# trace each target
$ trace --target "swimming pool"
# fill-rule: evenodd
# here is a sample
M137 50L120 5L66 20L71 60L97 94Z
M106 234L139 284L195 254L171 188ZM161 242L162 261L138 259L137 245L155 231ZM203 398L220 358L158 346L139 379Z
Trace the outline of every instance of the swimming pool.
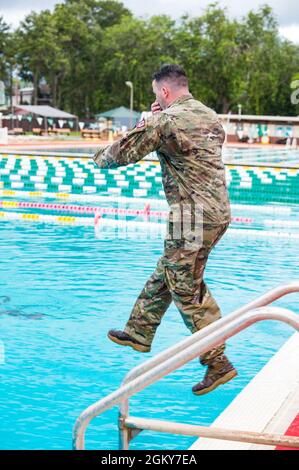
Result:
M223 158L226 163L235 164L262 164L269 164L287 166L299 167L299 148L292 148L282 145L281 148L266 147L262 148L262 147L257 148L256 146L243 148L239 147L227 146L223 148ZM8 148L3 150L3 152L19 154L21 153L26 154L50 156L83 156L87 158L91 157L99 146L101 144L83 145L79 142L77 146L60 145L48 147L43 146L39 148L36 146L31 148L29 147L25 150L12 150ZM156 152L152 152L147 158L157 160Z
M149 225L140 213L148 202L152 212L167 210L162 188L160 166L155 162L144 162L113 170L97 170L89 159L57 157L59 158L1 155L0 160L0 242L2 267L0 275L0 350L3 344L5 362L0 362L1 384L1 411L0 449L71 449L72 426L83 409L116 389L128 371L140 362L173 344L189 334L176 308L172 306L166 314L154 340L152 352L145 356L128 348L121 348L108 340L106 334L109 328L123 328L137 296L154 268L163 247L161 231L154 228L166 221L153 219ZM282 282L289 282L298 276L296 243L299 237L298 210L298 186L299 170L286 168L242 167L229 164L226 170L233 211L231 228L211 255L206 274L206 279L225 314ZM165 419L187 423L210 424L254 376L293 332L287 326L273 322L259 323L230 340L227 348L228 354L239 370L239 377L209 395L195 398L190 388L203 377L204 370L196 360L136 395L130 403L135 416ZM86 447L92 449L114 449L118 448L117 407L92 422L87 434ZM144 431L131 442L131 449L187 449L195 439ZM99 230L94 230L94 211L99 207L131 210L125 222L123 212L114 221L111 213L103 213ZM298 304L294 295L276 303L298 312ZM118 230L118 222L132 228L124 234Z
M157 161L141 161L136 164L109 170L96 168L92 160L87 158L50 157L0 154L0 196L12 195L14 191L21 191L21 197L25 195L35 197L63 197L71 199L70 195L80 195L86 199L86 195L94 195L135 198L156 199L164 201L165 197L162 185L162 178L160 166ZM299 168L291 168L272 165L242 165L226 163L226 177L231 201L239 203L254 204L281 203L299 203Z
M2 266L0 278L1 293L0 318L1 332L0 339L5 345L5 363L1 365L1 418L0 443L2 449L70 449L72 428L77 417L84 408L117 388L125 374L146 357L128 348L121 348L106 339L107 329L124 326L135 299L153 269L162 249L162 240L137 238L119 239L115 237L115 227L108 227L105 238L95 238L94 227L23 223L16 221L0 221L0 241ZM254 326L228 341L227 352L239 371L237 378L211 394L199 398L192 395L191 388L200 378L204 371L195 360L136 395L130 403L135 415L199 424L210 424L216 417L261 368L292 332L287 326L274 322L265 322ZM265 237L238 231L227 233L212 254L206 272L206 278L225 314L270 288L293 279L298 275L296 248L291 238ZM116 449L118 445L117 422L117 407L92 422L87 434L87 449ZM159 328L149 357L190 334L173 305L166 314ZM144 431L131 442L131 449L187 449L195 438L154 433ZM298 312L298 303L294 295L276 303ZM258 209L251 217L261 217Z

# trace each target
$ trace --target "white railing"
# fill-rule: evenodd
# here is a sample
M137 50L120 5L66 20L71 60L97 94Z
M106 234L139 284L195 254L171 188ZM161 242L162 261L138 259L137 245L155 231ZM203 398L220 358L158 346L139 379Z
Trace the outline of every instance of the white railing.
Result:
M299 316L287 309L265 306L281 297L290 293L299 292L299 280L286 285L277 287L248 304L211 324L138 366L128 373L119 389L93 404L81 413L75 424L73 432L73 449L84 449L84 442L85 432L91 420L113 406L120 404L119 428L120 434L120 449L128 449L130 440L142 430L147 429L173 433L232 440L244 442L253 442L258 444L281 445L288 447L299 447L299 438L275 435L220 429L139 418L129 416L129 397L190 361L222 343L226 340L254 323L264 320L276 320L284 322L299 331Z

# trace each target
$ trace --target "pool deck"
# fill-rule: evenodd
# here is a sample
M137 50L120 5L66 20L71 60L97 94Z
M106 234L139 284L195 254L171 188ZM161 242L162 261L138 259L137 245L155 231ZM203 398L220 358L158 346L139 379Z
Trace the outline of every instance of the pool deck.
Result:
M48 147L59 148L76 146L81 147L89 147L93 145L105 145L112 142L107 140L102 140L94 138L90 139L58 139L36 138L31 140L22 138L18 138L10 139L9 144L0 144L0 150L5 149L17 149L21 147L25 149L41 148L45 147L50 148ZM247 149L251 148L266 149L284 149L287 147L285 145L273 144L269 144L253 143L251 144L239 142L230 142L226 143L227 148L228 147L238 148L242 149L243 148Z
M107 145L113 143L113 141L94 139L60 139L37 138L33 140L25 139L18 141L16 137L16 140L12 140L6 145L0 144L0 153L4 155L7 154L37 156L45 157L72 158L90 158L90 153L95 151L100 146ZM287 168L299 169L299 165L298 158L294 160L289 160L282 157L280 161L271 162L266 158L261 161L256 161L248 155L246 159L234 158L233 154L225 157L223 161L227 165L236 165L239 167L245 167L249 166L254 167ZM246 150L250 152L252 150L265 150L269 152L280 150L282 153L286 151L296 151L299 147L294 147L290 148L285 145L253 143L254 144L242 143L226 143L223 149L230 150ZM145 160L156 160L156 157L147 156ZM70 147L73 149L71 155L69 152ZM55 150L59 153L55 156ZM74 149L78 149L77 153ZM86 153L83 149L87 149Z
M272 358L213 423L210 427L265 433L293 436L299 436L299 363L298 359L299 343L299 333L295 333ZM286 448L236 442L206 438L200 438L189 448L200 450L284 450Z

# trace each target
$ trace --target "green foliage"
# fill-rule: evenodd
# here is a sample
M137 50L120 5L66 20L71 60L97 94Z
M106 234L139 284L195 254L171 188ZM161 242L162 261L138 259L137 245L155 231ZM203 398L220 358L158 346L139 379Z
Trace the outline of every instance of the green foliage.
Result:
M219 112L237 112L237 105L242 104L243 113L294 115L298 113L298 106L291 103L291 83L299 72L299 46L280 38L276 20L270 7L264 5L256 11L251 11L241 20L230 19L226 11L216 3L209 5L201 16L193 17L186 15L176 22L166 15L160 15L145 19L136 18L121 2L114 0L66 0L56 5L53 12L46 10L28 15L15 33L10 32L8 27L0 16L0 78L6 79L13 65L20 78L34 82L36 103L39 80L45 79L51 90L52 104L80 116L90 116L115 106L129 106L130 92L125 83L128 79L134 83L134 108L141 110L149 109L153 96L151 86L152 73L164 62L175 62L184 65L190 80L190 88L193 95Z
M13 33L10 32L9 27L0 15L0 80L5 81L9 80L11 66L14 64L14 58L16 51L14 45L13 37Z
M156 16L147 21L128 17L124 17L121 23L105 30L101 47L103 53L102 60L105 65L102 69L101 79L105 90L108 95L102 95L102 107L108 109L113 106L117 106L120 101L129 107L129 95L127 87L124 86L125 81L129 80L134 83L134 104L137 109L146 110L154 97L151 86L153 71L159 67L162 62L167 62L175 60L175 50L169 39L173 34L175 23L167 17L163 16L158 17Z

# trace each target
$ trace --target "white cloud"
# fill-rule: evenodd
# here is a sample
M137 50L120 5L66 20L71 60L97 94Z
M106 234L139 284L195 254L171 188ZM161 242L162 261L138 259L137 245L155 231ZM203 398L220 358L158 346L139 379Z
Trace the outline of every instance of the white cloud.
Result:
M19 24L25 17L31 11L23 10L19 10L15 11L11 10L12 11L2 11L2 13L1 13L3 17L5 22L13 28L16 28Z
M239 0L221 0L218 4L222 7L227 7L229 15L233 17L242 17L250 10L255 10L261 5L266 3L270 5L273 9L280 26L281 34L295 42L299 43L299 15L298 0L250 0L250 2L242 2ZM138 0L122 0L125 6L131 10L136 16L151 16L155 14L167 14L176 18L187 12L192 15L200 15L208 4L212 3L213 0L152 0L149 2ZM43 9L53 9L54 5L63 2L63 0L25 0L14 0L10 3L6 0L0 0L0 13L8 23L14 27L18 26L19 22L32 10L39 12Z
M56 0L27 0L26 2L23 0L14 0L10 3L6 0L0 0L0 16L3 16L5 22L12 26L13 28L17 27L22 20L32 11L38 12L42 10L48 9L52 10L55 4L62 3L62 1Z
M214 0L155 0L148 2L137 0L123 0L123 3L137 15L150 15L162 13L167 14L174 17L178 17L187 12L193 15L200 15L208 4L214 3ZM237 17L242 17L250 10L257 10L259 6L266 4L270 5L273 9L276 16L281 26L293 23L299 23L299 15L298 0L250 0L250 2L246 2L238 0L222 0L218 2L220 7L227 7L230 16Z
M299 25L297 24L293 24L293 25L281 27L279 29L281 36L297 44L299 44Z

